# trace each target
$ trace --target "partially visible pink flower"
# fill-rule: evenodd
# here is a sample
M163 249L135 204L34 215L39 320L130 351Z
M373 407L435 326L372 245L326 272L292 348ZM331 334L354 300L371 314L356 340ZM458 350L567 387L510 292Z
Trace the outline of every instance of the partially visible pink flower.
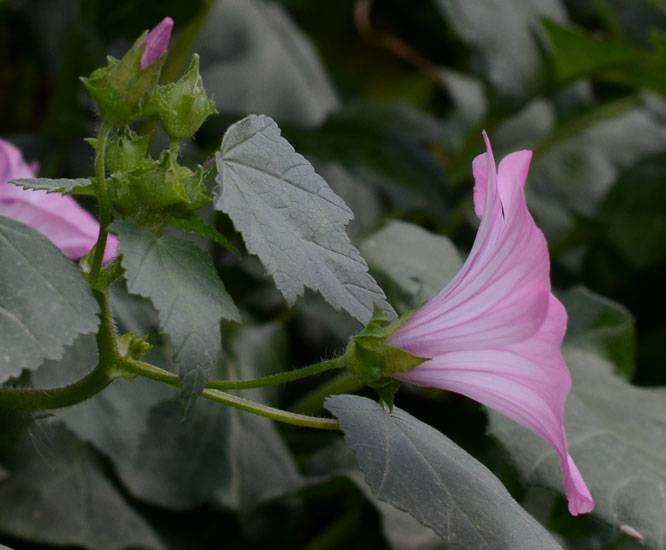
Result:
M156 61L167 49L174 22L170 17L165 17L162 21L153 28L139 45L146 43L141 58L141 69L144 69Z
M93 216L81 207L72 197L56 193L48 194L44 191L27 190L9 183L11 179L31 178L36 177L33 168L26 164L18 148L7 141L0 139L0 215L19 221L39 231L55 244L68 258L77 259L87 254L97 241L99 225ZM117 239L110 234L103 259L107 261L117 254Z
M561 344L566 330L567 316L564 308L551 292L549 275L550 265L545 238L537 227L526 206L524 187L532 155L531 151L519 151L506 156L496 168L489 140L484 132L487 151L473 161L475 210L481 221L471 253L458 274L442 291L416 313L386 342L418 356L431 358L410 371L395 376L399 379L421 385L435 387L463 394L500 412L539 435L555 449L559 457L570 514L589 513L595 506L586 484L568 452L563 422L565 400L571 384L570 374L561 354Z

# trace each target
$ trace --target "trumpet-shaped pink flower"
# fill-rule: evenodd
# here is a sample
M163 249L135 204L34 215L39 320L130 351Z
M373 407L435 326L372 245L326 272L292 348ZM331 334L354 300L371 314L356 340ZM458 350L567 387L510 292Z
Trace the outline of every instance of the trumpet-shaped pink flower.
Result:
M44 191L27 190L9 183L11 179L31 178L35 176L33 168L26 164L19 150L9 142L0 139L0 215L17 220L36 229L48 238L68 257L74 259L80 258L90 251L98 237L99 225L93 216L85 210L71 197L56 193L48 194ZM114 236L109 236L103 260L107 261L117 254L117 241Z
M174 22L171 17L166 17L150 31L142 42L139 45L146 43L141 57L141 69L144 69L156 61L167 49Z
M410 371L395 376L399 379L421 385L435 387L463 394L500 412L539 435L553 447L558 454L571 514L588 513L594 508L594 502L580 473L568 452L563 422L565 401L572 380L560 350L568 318L563 306L551 292L549 275L550 267L546 241L527 209L524 190L532 152L520 150L505 157L496 168L489 140L484 132L487 151L473 161L475 210L481 221L472 250L461 270L442 291L416 313L386 342L418 356L431 358Z

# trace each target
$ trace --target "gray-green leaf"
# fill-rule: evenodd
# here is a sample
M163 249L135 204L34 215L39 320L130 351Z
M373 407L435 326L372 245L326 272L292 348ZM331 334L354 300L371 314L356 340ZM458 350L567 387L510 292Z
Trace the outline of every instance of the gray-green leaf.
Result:
M74 340L78 335L95 331L99 322L97 315L99 307L83 277L74 264L43 236L32 228L10 219L0 216L0 382L19 374L23 368L34 369L46 359L56 359L61 357L64 348Z
M633 387L613 374L611 365L591 352L570 348L564 353L573 377L572 389L567 402L566 427L570 450L595 500L595 513L618 529L628 525L642 536L647 548L666 550L666 408L666 392L664 388L652 389ZM562 482L556 455L548 445L528 431L500 415L490 411L490 430L510 452L515 465L526 481L560 490Z
M95 188L90 179L86 178L69 179L65 178L58 179L42 178L28 178L26 179L18 179L10 180L10 182L25 189L38 190L43 190L49 193L78 194L81 195L95 195Z
M373 269L387 277L399 287L400 291L409 297L408 307L415 307L435 296L453 277L462 266L462 261L456 249L448 238L432 234L418 226L405 222L392 220L383 228L365 239L360 246L361 251ZM396 250L401 252L396 255Z
M410 513L424 524L431 527L447 542L473 549L558 549L558 545L541 525L518 505L498 479L485 467L439 432L397 408L390 413L376 403L366 398L348 395L328 397L326 406L340 421L347 443L354 451L374 495Z
M358 251L350 242L344 228L354 214L314 170L309 162L295 151L288 141L281 136L278 126L270 117L251 115L228 128L220 150L216 155L219 187L215 199L215 208L228 214L242 235L250 252L257 255L273 277L277 286L289 304L293 304L298 296L302 295L306 286L321 293L327 301L337 309L342 308L364 324L370 320L375 303L391 316L395 315L383 292L368 272L367 264Z
M160 330L170 336L174 350L174 357L180 366L179 377L184 390L181 397L184 413L189 410L218 363L221 350L220 331L221 318L240 322L240 314L217 274L210 258L193 243L166 236L157 236L148 230L128 222L118 221L113 224L113 229L119 237L119 249L123 256L122 263L130 292L150 298L159 313Z
M81 442L61 424L49 424L44 427L31 426L10 448L3 444L3 460L12 475L0 484L0 528L3 533L34 542L60 546L72 546L108 550L119 550L130 548L162 549L162 544L149 525L136 513L115 484L107 478L107 468L92 449Z

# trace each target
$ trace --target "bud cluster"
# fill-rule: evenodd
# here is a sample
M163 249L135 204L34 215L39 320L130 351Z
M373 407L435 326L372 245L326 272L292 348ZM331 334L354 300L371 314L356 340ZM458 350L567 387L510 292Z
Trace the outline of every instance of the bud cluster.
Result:
M194 171L177 163L178 142L192 136L210 115L216 113L214 102L205 91L199 71L199 57L195 53L189 66L178 81L159 85L160 72L165 62L173 21L167 17L152 30L140 36L130 50L119 60L109 57L107 65L94 71L90 76L81 80L96 102L102 119L109 126L119 128L106 144L105 163L110 175L108 186L111 207L115 216L159 229L169 217L185 216L211 201L206 185L209 173L200 166ZM128 126L144 116L156 116L173 144L156 159L147 154L153 132L139 135ZM96 148L96 140L87 140Z

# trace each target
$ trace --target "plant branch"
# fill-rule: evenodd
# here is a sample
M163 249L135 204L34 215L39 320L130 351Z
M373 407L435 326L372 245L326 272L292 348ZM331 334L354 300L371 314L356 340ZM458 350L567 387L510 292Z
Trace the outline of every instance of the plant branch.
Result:
M306 427L329 430L339 430L339 423L333 419L315 417L294 413L271 407L211 388L206 388L201 392L202 397L280 422ZM128 374L138 375L172 385L181 388L178 376L158 367L141 361L127 359L122 361L120 367Z
M89 277L92 285L96 286L97 280L101 269L108 236L108 227L111 221L110 201L106 184L105 169L105 157L106 143L112 126L108 122L103 122L100 128L95 149L95 170L99 204L100 216L100 225L98 238L95 247L92 264Z

